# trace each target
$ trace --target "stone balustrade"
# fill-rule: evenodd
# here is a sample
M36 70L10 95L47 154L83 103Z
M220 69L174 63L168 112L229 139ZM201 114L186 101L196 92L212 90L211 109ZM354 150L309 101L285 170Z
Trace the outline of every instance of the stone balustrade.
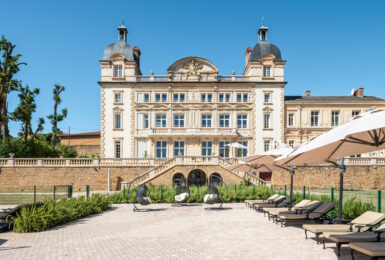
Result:
M0 167L91 167L130 166L158 166L171 159L169 158L91 158L0 158ZM238 163L239 158L224 158L216 156L184 156L180 157L176 157L178 164L199 165L220 165L224 167ZM385 166L385 157L363 157L359 158L345 158L345 165L350 166Z

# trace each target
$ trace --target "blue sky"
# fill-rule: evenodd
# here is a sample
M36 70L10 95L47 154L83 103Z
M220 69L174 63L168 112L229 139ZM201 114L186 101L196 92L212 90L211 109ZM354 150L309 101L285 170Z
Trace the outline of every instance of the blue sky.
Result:
M374 95L385 99L385 50L385 1L224 1L177 0L171 1L114 1L26 1L1 1L0 33L17 45L16 51L23 55L22 60L28 63L16 76L26 84L41 91L38 99L38 107L34 121L39 117L45 117L53 111L52 88L56 82L66 87L61 108L68 108L68 118L59 126L66 133L70 125L72 133L100 130L100 90L97 82L100 77L99 61L106 46L117 39L116 27L120 24L123 8L125 23L128 29L128 43L141 49L141 67L143 75L148 75L152 69L157 75L165 75L167 67L178 59L188 56L201 56L213 62L219 69L221 75L229 75L233 69L238 75L244 71L244 54L247 47L257 44L257 32L262 15L269 30L268 40L279 47L286 62L286 95L301 95L309 88L313 95L348 95L352 88L365 87L365 95ZM19 102L15 93L9 97L10 111ZM19 123L11 123L11 134L16 134L20 128ZM45 132L49 131L50 125L46 118Z

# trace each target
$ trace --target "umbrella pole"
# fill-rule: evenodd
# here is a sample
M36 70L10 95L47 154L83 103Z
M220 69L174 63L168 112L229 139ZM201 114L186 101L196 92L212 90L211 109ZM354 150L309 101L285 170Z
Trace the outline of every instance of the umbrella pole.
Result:
M344 158L341 158L340 165L339 164L340 172L340 182L339 199L339 203L338 222L341 223L342 223L342 219L343 201L343 189L344 173L346 170L346 168L344 164Z
M293 177L295 173L294 166L291 166L290 171L291 178L290 189L290 208L292 207L293 195Z

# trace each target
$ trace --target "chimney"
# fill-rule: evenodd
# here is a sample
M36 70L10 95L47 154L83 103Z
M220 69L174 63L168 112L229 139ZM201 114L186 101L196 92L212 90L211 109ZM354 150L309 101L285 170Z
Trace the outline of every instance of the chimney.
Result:
M141 53L139 48L136 46L135 46L133 50L136 57L136 62L137 62L139 69L140 67L140 57Z
M245 62L246 60L245 66L247 66L248 65L249 57L252 51L251 47L249 47L246 49L245 56Z
M355 96L359 97L363 97L364 95L364 88L360 88L356 90L354 94Z
M306 90L305 92L305 96L310 96L311 91L310 90Z

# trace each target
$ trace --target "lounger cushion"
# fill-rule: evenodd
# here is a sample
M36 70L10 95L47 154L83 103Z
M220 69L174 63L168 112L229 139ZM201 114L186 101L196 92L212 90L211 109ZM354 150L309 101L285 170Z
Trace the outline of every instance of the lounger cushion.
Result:
M324 237L333 241L337 243L359 242L376 242L377 240L377 234L373 232L348 232L338 233L324 232L323 235ZM383 236L380 240L385 241L384 237Z
M332 224L334 225L326 224L305 224L307 225L303 225L303 230L304 229L313 233L318 234L325 232L335 232L333 231L342 232L347 232L351 231L349 229L350 225L346 224ZM385 219L385 214L376 212L368 211L358 217L352 220L351 223L358 224L368 224L373 225L378 223ZM364 228L360 231L364 231L368 229L369 228ZM353 231L354 231L358 230L353 227Z
M357 251L372 257L379 256L385 256L385 242L355 242L349 244L349 247Z
M342 232L348 232L349 230L349 225L347 224L305 224L302 228L313 233L317 234L325 232L335 232L333 231Z
M323 215L319 213L310 213L309 215L305 214L295 214L279 215L280 220L281 219L292 220L299 220L314 219L319 218Z
M313 201L311 202L305 206L301 208L302 210L311 211L312 211L317 208L323 203L319 201ZM300 213L302 212L297 212L294 210L292 211L287 211L281 212L279 213L280 217L281 215L292 214Z
M208 204L213 204L217 202L218 198L219 197L215 194L206 194L204 197L204 202Z
M188 193L182 193L180 194L179 194L174 197L175 199L175 201L179 202L186 201L184 200L188 199L189 195Z

